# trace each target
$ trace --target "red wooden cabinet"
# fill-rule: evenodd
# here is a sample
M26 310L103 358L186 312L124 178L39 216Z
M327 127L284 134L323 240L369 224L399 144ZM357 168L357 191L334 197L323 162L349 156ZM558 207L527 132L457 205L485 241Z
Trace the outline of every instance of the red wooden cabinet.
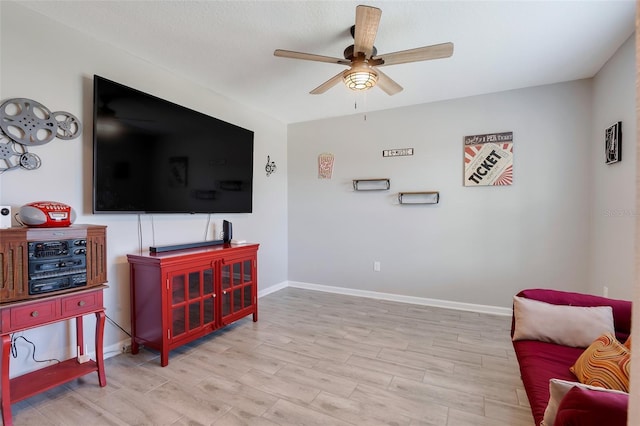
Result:
M103 290L107 286L100 286L78 290L72 293L48 295L40 299L0 304L0 407L4 426L12 425L11 404L20 401L87 374L97 372L100 386L106 386L106 378L103 359L103 335L106 315L103 303ZM9 379L9 365L11 349L11 334L65 320L75 319L76 331L76 342L81 355L85 355L84 350L83 316L95 313L96 318L95 341L95 359L80 364L75 357L11 379Z
M132 353L138 353L140 344L159 351L161 355L161 366L167 366L169 351L248 315L253 315L253 321L257 321L257 256L258 244L249 244L234 246L224 245L157 253L129 254L131 302L132 338Z
M106 386L106 381L103 360L103 336L105 317L105 309L103 305L103 292L107 278L106 253L106 227L101 225L87 225L78 224L67 227L43 228L17 227L0 230L0 406L4 425L12 425L11 404L92 372L98 372L100 386ZM80 349L80 354L84 356L83 315L96 314L95 347L96 360L80 363L74 358L10 379L8 374L11 349L11 337L13 333L75 318L77 345ZM36 280L30 274L30 261L49 261L47 267L60 266L58 254L46 254L36 259L37 255L30 256L29 245L33 242L56 242L70 239L81 240L87 245L73 248L85 250L86 284L77 287L69 288L65 286L45 292L30 294L29 279ZM50 278L68 274L80 274L80 271L41 269L39 280L46 281ZM46 277L42 271L51 275Z
M106 246L106 226L98 225L75 224L69 227L55 228L39 228L17 227L0 230L0 304L29 299L36 299L51 295L51 293L44 294L29 294L29 264L28 243L36 241L53 241L73 239L84 239L86 243L86 285L81 288L86 288L103 285L107 282ZM67 293L76 291L79 287L62 289L54 293Z

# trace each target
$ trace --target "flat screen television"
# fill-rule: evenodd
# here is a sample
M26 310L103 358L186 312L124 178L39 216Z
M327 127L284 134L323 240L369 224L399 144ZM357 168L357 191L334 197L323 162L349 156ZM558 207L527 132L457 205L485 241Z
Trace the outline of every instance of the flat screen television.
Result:
M252 213L253 150L254 132L95 75L94 80L93 155L93 213Z

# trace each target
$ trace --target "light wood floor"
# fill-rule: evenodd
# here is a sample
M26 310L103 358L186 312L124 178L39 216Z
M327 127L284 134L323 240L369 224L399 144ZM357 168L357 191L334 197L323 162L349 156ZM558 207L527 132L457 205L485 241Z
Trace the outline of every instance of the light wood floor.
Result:
M125 354L106 359L107 386L101 389L94 374L13 405L15 425L361 425L532 426L533 422L519 375L509 336L510 317L497 316L288 288L259 299L259 321L254 324L249 316L230 327L171 352L168 367L160 367L158 354L143 350L139 355Z

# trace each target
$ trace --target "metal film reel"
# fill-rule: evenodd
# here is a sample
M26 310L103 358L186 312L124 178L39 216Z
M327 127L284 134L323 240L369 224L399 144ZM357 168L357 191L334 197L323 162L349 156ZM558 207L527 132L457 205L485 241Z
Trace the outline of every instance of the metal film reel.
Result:
M6 171L20 166L20 159L26 152L26 147L13 141L0 130L0 174Z
M37 155L32 153L26 152L20 156L20 166L28 170L35 170L41 166L41 158Z
M14 141L27 146L41 145L55 139L58 128L58 123L52 116L50 111L43 105L33 100L25 98L14 98L6 101L0 106L0 127L8 137Z
M82 130L82 125L78 118L68 112L62 111L56 111L51 114L54 120L56 120L58 127L56 132L56 136L60 139L67 140L73 139L79 136Z

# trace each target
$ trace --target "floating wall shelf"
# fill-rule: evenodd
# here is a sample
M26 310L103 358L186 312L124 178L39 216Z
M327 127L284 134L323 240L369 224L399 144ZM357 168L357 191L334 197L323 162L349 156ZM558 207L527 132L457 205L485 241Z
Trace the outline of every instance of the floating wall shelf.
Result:
M428 192L402 192L398 193L398 200L400 204L437 204L439 201L439 191L430 191Z
M381 178L379 179L353 179L353 185L354 191L362 191L385 190L390 190L390 179L386 178Z

